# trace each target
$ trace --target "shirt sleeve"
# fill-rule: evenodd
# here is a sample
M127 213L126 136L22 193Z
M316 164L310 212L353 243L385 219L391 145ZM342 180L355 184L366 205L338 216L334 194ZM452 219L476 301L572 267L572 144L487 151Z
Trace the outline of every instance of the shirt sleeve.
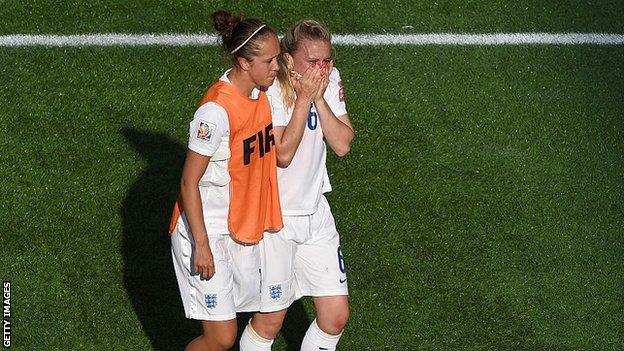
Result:
M283 101L281 94L281 90L279 84L280 83L276 80L266 91L267 97L271 106L272 118L273 126L285 126L288 124L289 120Z
M226 111L223 107L213 102L209 102L199 107L195 113L193 120L190 123L188 148L193 151L205 156L211 157L215 152L221 143L222 137L229 132L229 125Z
M346 104L345 101L342 81L338 69L334 67L330 75L329 80L329 84L325 92L324 97L328 105L336 117L338 117L347 114Z

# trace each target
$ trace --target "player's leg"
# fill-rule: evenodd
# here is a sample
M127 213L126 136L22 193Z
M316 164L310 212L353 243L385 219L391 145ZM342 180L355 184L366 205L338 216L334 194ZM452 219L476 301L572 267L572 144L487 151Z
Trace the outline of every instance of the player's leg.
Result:
M296 290L295 286L293 261L296 250L296 245L292 238L294 232L300 230L299 226L302 224L307 226L307 220L288 216L284 216L284 227L279 233L267 233L261 243L259 243L261 262L261 278L260 312L254 315L245 329L241 337L240 346L240 351L269 351L274 338L280 331L287 309L295 299Z
M327 200L322 196L318 211L311 217L311 239L297 247L297 254L295 262L295 272L301 295L313 297L317 312L317 316L308 329L302 343L302 351L325 349L334 351L349 317L348 293L346 269L339 237Z
M343 331L347 323L349 316L349 311L348 296L344 295L339 296L332 296L314 297L313 299L316 311L316 321L321 330L330 335L338 335Z
M280 330L286 313L286 309L274 312L262 313L256 313L249 322L242 334L240 342L240 351L270 351L274 339Z
M250 325L254 331L257 331L260 336L271 339L275 338L281 329L285 316L287 312L287 309L283 309L278 311L272 312L266 312L256 313L250 321Z
M306 333L302 342L300 350L303 351L311 351L326 350L335 351L338 343L342 335L342 332L335 335L326 333L318 326L316 318L311 324Z
M186 229L186 225L178 225L171 238L172 244L172 256L176 275L185 312L186 318L200 320L202 324L202 335L188 344L187 350L228 350L236 340L236 314L233 297L232 273L224 241L228 236L215 235L208 237L215 264L215 274L208 280L201 278L192 268L192 258L194 243L192 236Z
M236 339L237 328L236 319L225 321L202 321L202 326L203 334L189 343L185 350L188 351L225 351L232 348Z
M335 350L347 322L349 315L348 296L333 296L315 297L313 298L316 310L316 318L308 329L302 342L301 351L317 351L321 348L324 350Z

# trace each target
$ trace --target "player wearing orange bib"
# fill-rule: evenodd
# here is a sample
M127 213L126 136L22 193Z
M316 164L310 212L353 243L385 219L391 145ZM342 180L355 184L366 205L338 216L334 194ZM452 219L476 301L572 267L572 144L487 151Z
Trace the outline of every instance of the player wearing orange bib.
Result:
M213 13L214 26L221 35L224 48L235 64L204 95L191 123L187 155L182 173L180 198L176 203L170 226L173 262L186 316L202 321L203 334L189 343L186 350L226 350L232 347L236 337L236 312L259 311L260 261L259 243L265 231L277 231L283 227L276 178L276 154L270 106L266 94L258 88L272 85L278 71L279 42L274 31L259 20L237 18L224 11Z

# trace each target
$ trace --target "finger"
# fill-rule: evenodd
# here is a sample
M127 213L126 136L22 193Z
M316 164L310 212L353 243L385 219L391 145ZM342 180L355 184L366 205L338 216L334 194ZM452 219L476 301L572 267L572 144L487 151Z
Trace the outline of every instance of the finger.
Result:
M293 87L296 90L300 84L300 79L302 78L297 78L291 74L289 77L290 82Z
M302 79L306 79L311 76L310 75L314 73L314 71L313 67L307 67L305 71L302 74Z
M303 76L299 73L293 70L294 71L290 71L290 75L292 79L293 78L297 80L301 79L302 77Z
M215 272L214 268L212 268L208 267L205 271L205 279L207 279L207 280L213 277L215 273Z
M314 78L315 78L315 82L317 82L319 84L325 79L323 70L319 70L317 74Z
M202 279L206 279L208 278L209 270L206 266L200 266L199 268L200 278Z
M296 91L296 85L298 84L298 80L291 76L292 77L289 77L290 82L293 87Z
M329 76L327 75L322 78L322 82L323 86L327 87L329 83Z
M317 65L312 65L310 69L313 75L315 75L315 76L321 73L322 71L322 69Z
M315 83L321 78L321 73L322 71L318 69L314 69L310 76L310 80Z

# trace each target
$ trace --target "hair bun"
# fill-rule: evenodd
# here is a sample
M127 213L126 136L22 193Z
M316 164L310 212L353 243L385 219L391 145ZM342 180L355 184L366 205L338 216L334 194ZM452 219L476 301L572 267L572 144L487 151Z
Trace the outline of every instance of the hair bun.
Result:
M223 10L220 10L213 13L211 17L213 18L214 27L218 32L223 39L230 37L235 27L242 19L240 16L234 16L227 11Z

